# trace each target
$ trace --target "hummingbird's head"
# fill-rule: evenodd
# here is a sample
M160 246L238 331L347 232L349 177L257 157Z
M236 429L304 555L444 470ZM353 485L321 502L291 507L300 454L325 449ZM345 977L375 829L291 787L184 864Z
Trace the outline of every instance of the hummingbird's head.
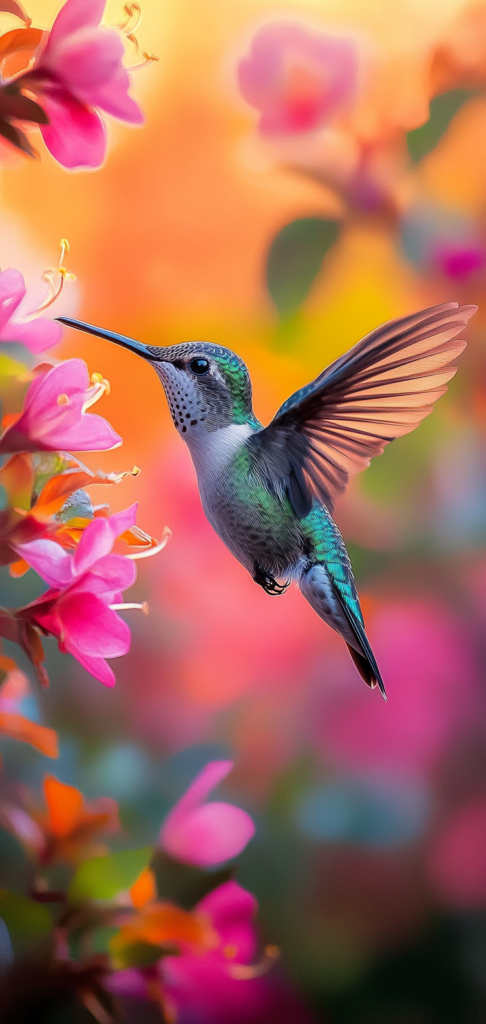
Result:
M138 354L151 363L163 385L176 430L187 440L196 433L211 432L230 425L256 422L252 408L252 391L250 377L245 363L232 351L223 347L204 342L189 342L167 347L145 345L133 339L65 317L59 317L60 322L111 341Z

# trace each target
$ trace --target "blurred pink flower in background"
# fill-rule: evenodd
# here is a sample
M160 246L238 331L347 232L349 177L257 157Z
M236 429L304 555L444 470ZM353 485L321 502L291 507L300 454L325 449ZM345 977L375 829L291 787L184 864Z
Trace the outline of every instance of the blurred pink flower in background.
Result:
M357 86L358 58L356 47L353 40L311 31L297 22L274 22L259 30L253 40L250 56L240 62L238 73L240 89L245 100L260 113L259 130L265 134L290 134L311 131L326 125L353 97Z
M219 802L203 803L208 794L233 768L233 761L216 761L210 763L202 770L186 792L167 816L160 831L159 845L175 859L203 867L219 864L236 856L242 851L254 834L255 828L252 820L246 812L228 803Z
M434 255L434 260L439 270L448 278L459 281L480 270L485 266L486 260L485 251L483 245L470 245L464 244L448 245L444 243L436 248Z
M369 700L369 695L356 689L352 696L338 698L333 708L327 708L320 739L324 755L345 766L360 770L423 773L437 763L453 737L464 733L473 720L478 708L475 668L470 648L457 622L439 602L416 602L390 604L377 611L369 623L369 632L389 693L388 703Z
M58 162L68 168L99 167L104 160L107 143L106 129L98 109L120 120L134 124L143 124L143 115L137 104L129 95L130 77L123 65L124 45L119 32L102 28L99 24L105 7L105 0L67 0L54 22L45 47L36 58L33 68L24 78L37 96L49 119L49 124L40 126L47 147Z
M486 798L483 796L462 808L451 817L437 837L429 856L429 872L436 891L440 897L447 905L457 909L486 908Z
M8 268L0 272L0 342L18 342L24 344L31 352L38 353L57 344L61 338L62 330L61 325L49 317L40 316L30 319L15 319L15 315L22 300L26 294L25 282L21 272L13 268Z
M109 450L120 445L122 440L105 419L95 414L85 415L86 411L107 391L107 383L97 376L91 385L86 365L82 359L72 358L39 374L30 385L25 397L23 411L5 431L0 440L0 453L67 450L84 451Z
M114 541L135 524L137 504L108 518L95 519L84 531L75 554L70 554L54 541L42 539L18 546L17 551L51 588L37 600L19 611L19 617L41 628L46 634L56 636L60 650L72 654L90 674L108 686L115 685L115 675L105 659L120 657L129 652L131 639L130 629L111 606L122 604L122 591L134 583L137 569L128 557L111 553Z

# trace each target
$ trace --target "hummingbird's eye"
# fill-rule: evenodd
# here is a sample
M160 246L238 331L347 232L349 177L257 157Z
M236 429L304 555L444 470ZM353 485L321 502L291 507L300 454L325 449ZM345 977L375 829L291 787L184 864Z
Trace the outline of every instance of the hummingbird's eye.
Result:
M191 360L189 364L189 368L194 374L199 376L204 375L209 371L209 360L205 358L201 357L196 357Z

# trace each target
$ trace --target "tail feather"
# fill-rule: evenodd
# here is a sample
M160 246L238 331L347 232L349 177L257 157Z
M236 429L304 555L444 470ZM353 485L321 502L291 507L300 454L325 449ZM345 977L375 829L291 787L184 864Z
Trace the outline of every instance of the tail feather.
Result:
M387 699L385 687L375 658L366 634L355 586L350 568L344 583L330 575L333 566L318 563L305 564L299 578L299 584L302 594L321 618L340 634L346 643L358 671L365 682L372 688L378 686L385 700ZM353 601L354 608L350 606Z
M373 689L377 684L383 697L387 701L387 696L385 686L374 655L367 637L364 627L355 617L342 600L340 602L352 631L359 645L359 649L347 642L348 649L353 660L363 680Z

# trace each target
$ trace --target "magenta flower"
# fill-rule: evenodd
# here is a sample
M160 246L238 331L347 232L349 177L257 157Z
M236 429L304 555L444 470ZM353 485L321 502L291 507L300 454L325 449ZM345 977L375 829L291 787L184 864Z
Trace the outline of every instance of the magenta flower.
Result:
M288 990L266 975L275 960L276 949L268 947L260 963L254 964L257 948L255 918L257 903L253 896L234 881L228 881L214 890L195 907L193 914L206 922L213 935L212 947L204 952L188 943L181 945L180 955L163 957L155 967L144 970L133 968L119 971L111 975L107 986L113 991L141 999L153 998L154 992L159 989L167 1016L181 1024L189 1024L197 1019L198 1024L263 1024L277 1019L282 1024L309 1024L309 1020Z
M56 18L44 48L37 57L33 68L24 78L35 93L49 119L49 124L40 126L47 147L58 162L68 168L99 167L104 160L107 143L106 128L98 110L128 123L141 124L144 119L139 107L129 94L130 77L122 63L124 47L120 33L99 27L106 0L67 0Z
M358 57L355 44L349 39L313 32L299 23L285 22L274 22L262 28L254 37L250 56L240 62L238 73L240 89L245 100L261 114L259 128L263 134L292 134L315 130L330 122L334 115L350 101L357 88Z
M215 889L198 904L197 911L209 920L217 937L215 948L204 955L189 949L182 951L180 956L163 958L159 967L163 989L177 1014L177 1020L190 1020L196 1006L200 1021L215 1024L228 1024L233 1021L253 1020L261 998L260 986L250 979L254 969L250 966L256 954L256 931L254 922L257 906L255 898L234 881L229 881ZM246 984L241 983L246 978Z
M484 247L479 244L450 244L444 243L437 246L433 254L435 262L440 272L453 280L460 281L483 269L486 261Z
M208 794L232 769L233 761L215 761L208 764L199 774L186 792L167 816L160 831L159 844L169 855L180 861L204 867L222 863L238 855L254 835L255 829L253 821L245 811L228 803L221 802L203 803Z
M0 453L67 450L82 451L109 450L120 445L122 440L105 419L95 414L86 415L86 411L104 394L108 386L98 375L94 375L94 382L90 383L87 367L83 360L74 357L37 376L30 385L26 394L23 411L12 425L8 426L0 440Z
M16 613L20 618L39 628L46 635L52 635L57 638L60 650L72 654L90 674L108 686L114 686L115 676L105 659L121 657L129 652L131 639L129 626L116 614L116 607L123 603L122 591L135 583L136 569L129 557L111 553L114 541L135 524L137 504L108 518L96 518L84 531L75 554L70 554L54 541L42 539L19 545L16 550L51 588L41 597Z
M0 342L19 342L25 345L31 352L38 353L57 344L61 338L62 330L60 324L48 317L40 316L32 319L22 318L16 319L15 315L26 291L23 275L17 269L9 268L0 272Z

